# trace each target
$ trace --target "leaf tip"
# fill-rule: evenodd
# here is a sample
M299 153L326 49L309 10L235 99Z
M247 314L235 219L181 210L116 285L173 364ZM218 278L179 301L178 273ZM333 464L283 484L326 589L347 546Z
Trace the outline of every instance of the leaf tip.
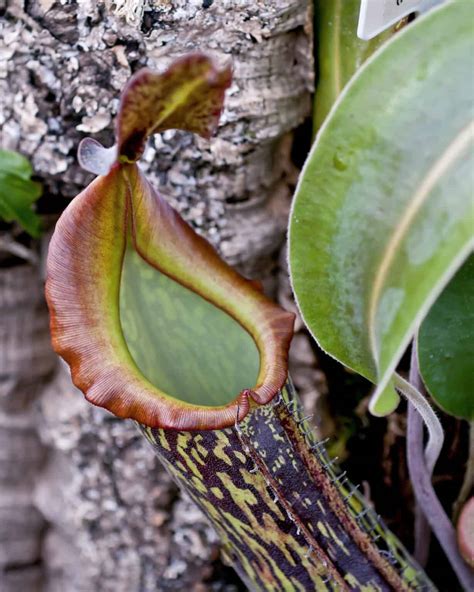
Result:
M391 381L387 384L377 386L372 395L369 404L369 410L371 414L377 417L384 417L395 411L399 403L400 398Z

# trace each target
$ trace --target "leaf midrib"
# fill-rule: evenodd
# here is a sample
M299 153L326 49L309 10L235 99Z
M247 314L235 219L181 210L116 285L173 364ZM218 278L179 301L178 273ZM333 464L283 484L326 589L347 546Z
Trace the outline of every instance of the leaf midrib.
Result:
M190 96L202 85L206 78L200 76L196 79L176 89L170 98L168 107L163 110L158 120L153 123L148 133L150 135L156 132L167 118L168 118L176 111L185 104Z

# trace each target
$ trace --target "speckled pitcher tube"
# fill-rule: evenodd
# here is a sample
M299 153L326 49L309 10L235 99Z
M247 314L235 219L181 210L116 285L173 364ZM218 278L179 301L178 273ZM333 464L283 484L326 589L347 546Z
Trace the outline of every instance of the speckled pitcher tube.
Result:
M255 408L241 421L224 430L182 432L139 426L161 461L177 483L206 514L219 536L226 556L248 588L255 591L366 590L435 590L434 586L396 538L385 526L344 474L337 473L326 452L324 442L316 442L292 385L290 380L272 402Z

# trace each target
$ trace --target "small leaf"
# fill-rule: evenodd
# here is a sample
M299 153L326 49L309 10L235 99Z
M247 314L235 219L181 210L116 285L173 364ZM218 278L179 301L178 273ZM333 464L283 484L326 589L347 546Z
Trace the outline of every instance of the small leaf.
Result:
M471 119L474 99L470 56L474 51L474 40L470 26L471 10L467 3L448 3L415 21L385 44L358 72L346 88L321 130L305 166L297 189L291 217L289 241L291 277L297 300L305 322L323 349L377 385L370 407L374 414L386 414L395 408L398 398L390 384L393 373L417 326L443 288L469 253L473 226L472 182L474 126Z
M458 545L460 552L464 559L470 566L474 568L474 497L471 497L466 503L463 508L460 515L457 526Z
M426 387L437 403L450 414L474 421L474 380L473 371L474 349L474 256L471 256L464 264L444 290L421 325L418 336L418 355L420 371Z
M315 21L317 29L315 34L318 44L318 78L314 102L314 131L319 129L335 101L349 80L367 58L393 34L393 29L385 31L370 41L363 41L357 37L357 27L360 8L360 0L316 0L315 7Z
M31 181L32 167L28 160L18 153L7 150L0 150L0 218L8 222L16 222L33 237L38 237L40 233L40 219L32 208L33 203L41 196L42 190L40 183Z
M8 172L25 180L29 180L33 174L33 170L30 162L23 156L17 152L9 150L2 150L0 152L0 170Z
M116 124L119 159L124 162L134 162L142 155L146 138L150 135L168 129L180 129L192 132L209 138L217 125L222 107L225 91L231 83L231 72L230 67L219 69L208 56L196 53L188 55L176 61L162 74L157 74L147 69L143 69L130 79L123 93Z

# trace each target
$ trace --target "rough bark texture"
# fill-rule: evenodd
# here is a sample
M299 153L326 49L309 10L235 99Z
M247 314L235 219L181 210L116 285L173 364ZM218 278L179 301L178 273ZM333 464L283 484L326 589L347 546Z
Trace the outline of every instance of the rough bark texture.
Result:
M145 65L160 70L176 56L197 49L209 51L219 60L232 60L234 77L217 137L209 142L175 130L156 136L149 144L142 163L149 178L196 229L207 237L230 263L238 266L245 274L263 279L269 293L277 294L278 253L284 239L290 196L289 183L291 132L309 113L312 77L309 0L198 0L119 0L115 2L40 0L0 2L0 108L1 146L17 150L28 156L45 187L44 209L57 212L90 181L91 176L80 169L75 156L78 143L87 134L109 145L113 142L112 122L121 89L130 74ZM212 571L209 566L217 555L217 540L200 513L187 501L182 499L133 426L86 404L72 386L63 367L43 394L38 422L42 439L50 451L36 491L36 504L49 523L43 547L45 591L150 592L159 590L210 589L211 584L202 584ZM314 359L304 338L294 347L301 353L298 364L306 386L314 391ZM24 584L14 590L35 590ZM288 287L279 289L288 298Z
M28 265L0 269L0 591L5 592L16 592L22 590L34 592L39 589L41 574L41 540L45 523L32 498L34 481L40 470L45 457L45 450L40 441L35 427L36 421L34 405L46 380L50 377L56 363L56 357L50 347L46 306L43 299L41 282L37 270Z
M116 110L120 91L130 74L143 65L162 70L174 57L196 49L205 50L220 60L231 60L234 78L217 138L209 142L179 131L172 131L156 136L150 143L143 162L150 179L193 226L205 234L231 264L238 264L249 273L268 271L268 261L281 243L286 224L288 197L284 176L290 144L284 137L308 115L312 77L308 0L253 2L249 0L210 2L160 0L148 3L149 9L131 26L115 16L112 8L87 0L62 4L49 0L31 0L25 13L14 0L4 16L2 27L3 47L0 74L2 145L31 157L36 173L41 176L51 197L74 197L92 177L78 167L75 154L78 143L87 134L107 144L112 144L112 118ZM146 3L137 1L117 3L140 7Z

